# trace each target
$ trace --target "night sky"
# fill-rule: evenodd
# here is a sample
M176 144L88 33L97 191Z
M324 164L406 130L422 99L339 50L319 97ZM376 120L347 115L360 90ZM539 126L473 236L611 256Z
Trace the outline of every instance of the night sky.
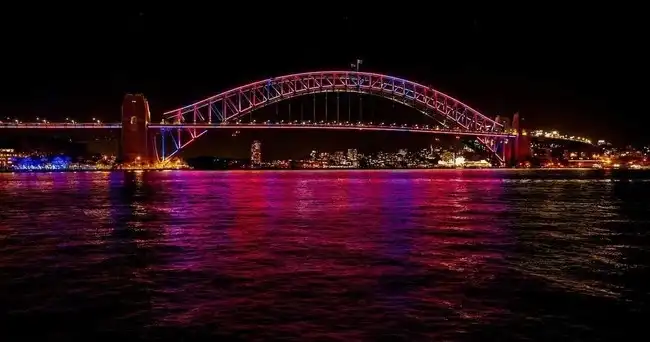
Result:
M529 127L550 128L622 142L641 143L650 140L642 124L648 110L643 105L648 56L641 10L570 6L554 8L546 2L542 8L530 4L502 7L451 6L434 4L401 6L394 2L370 6L309 2L298 6L256 5L252 2L198 2L191 6L171 1L169 7L139 5L106 7L96 4L51 7L5 8L2 15L3 77L0 110L3 115L17 116L27 120L38 115L53 119L72 116L80 120L95 116L107 121L118 121L122 96L127 92L142 92L148 97L153 115L254 80L294 72L330 69L346 69L358 56L364 60L362 70L384 73L427 84L458 98L491 117L521 112Z

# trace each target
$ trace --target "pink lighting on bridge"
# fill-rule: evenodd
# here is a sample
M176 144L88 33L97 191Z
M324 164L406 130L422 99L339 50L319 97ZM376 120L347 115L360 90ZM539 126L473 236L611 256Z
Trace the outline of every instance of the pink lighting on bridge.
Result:
M197 125L217 123L233 124L244 115L264 106L300 96L319 93L338 92L360 93L379 96L415 109L424 115L439 122L444 130L457 130L463 132L473 132L477 138L500 162L504 161L497 151L504 139L499 136L506 135L502 124L487 117L459 100L421 84L390 76L375 73L344 71L321 71L287 75L254 82L229 90L208 98L180 108L163 113L163 118L184 125L190 124L195 125L177 129L178 132L185 131L190 137L185 144L180 144L181 136L179 132L175 150L168 156L172 156L207 130Z
M239 95L252 89L258 89L262 87L282 85L289 82L294 82L293 87L289 86L289 92L281 92L282 95L302 95L301 92L346 91L354 91L354 88L377 90L399 96L408 96L419 101L443 101L446 106L459 107L497 127L502 127L502 125L482 114L461 101L444 93L418 83L396 77L375 73L352 71L317 71L286 75L253 82L226 91L208 98L183 107L165 112L163 116L167 118L182 115L188 111L192 111L209 104L234 95ZM256 102L257 97L252 97L251 105L262 105L270 98L265 98L260 102ZM418 95L424 96L418 100ZM226 117L227 121L232 118Z

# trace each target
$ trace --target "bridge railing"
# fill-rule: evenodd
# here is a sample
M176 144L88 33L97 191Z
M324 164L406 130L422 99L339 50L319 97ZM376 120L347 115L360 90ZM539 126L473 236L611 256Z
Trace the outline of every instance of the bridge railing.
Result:
M12 129L18 129L22 128L27 129L33 128L44 129L79 129L83 128L102 129L117 129L121 128L121 123L0 123L0 128Z

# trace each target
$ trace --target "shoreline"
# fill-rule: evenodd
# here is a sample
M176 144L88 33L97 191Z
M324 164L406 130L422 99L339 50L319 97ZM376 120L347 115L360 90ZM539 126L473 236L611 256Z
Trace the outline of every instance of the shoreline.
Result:
M276 171L285 172L301 171L320 172L345 171L389 171L393 172L398 171L474 171L478 172L491 171L598 171L602 172L611 171L649 171L650 167L638 169L609 169L587 168L391 168L382 169L378 168L373 169L353 168L342 168L338 169L334 168L328 169L323 168L305 169L275 169L271 168L249 169L122 169L100 170L91 169L69 170L0 170L0 174L7 173L27 174L30 173L91 173L100 172L104 173L123 172L167 172L171 171L182 172L278 172Z

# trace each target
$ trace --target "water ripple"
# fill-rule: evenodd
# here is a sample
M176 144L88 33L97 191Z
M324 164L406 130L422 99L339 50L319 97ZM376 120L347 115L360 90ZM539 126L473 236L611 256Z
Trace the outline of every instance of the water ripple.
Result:
M450 171L222 172L0 174L0 318L9 341L41 336L53 340L87 339L100 336L139 338L145 340L215 338L250 340L288 339L303 340L624 340L643 330L636 322L648 314L648 268L650 264L649 175L575 171Z

